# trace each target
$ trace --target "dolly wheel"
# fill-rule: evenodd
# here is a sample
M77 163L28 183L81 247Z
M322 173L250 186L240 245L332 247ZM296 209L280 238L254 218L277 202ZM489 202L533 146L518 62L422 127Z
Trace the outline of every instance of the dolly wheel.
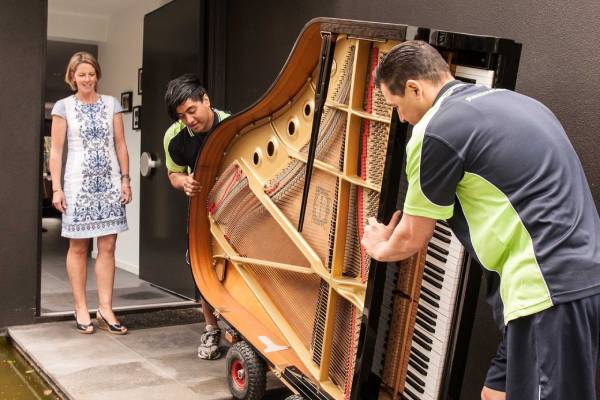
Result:
M290 396L289 396L284 400L304 400L304 397L300 396L302 395L295 394Z
M226 365L229 389L232 395L235 399L246 400L259 400L263 397L266 386L266 366L263 360L252 348L248 343L241 341L231 346L226 357Z

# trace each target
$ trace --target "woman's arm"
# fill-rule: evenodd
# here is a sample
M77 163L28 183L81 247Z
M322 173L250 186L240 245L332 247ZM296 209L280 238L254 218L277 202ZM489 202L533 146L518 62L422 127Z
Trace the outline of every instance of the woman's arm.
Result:
M49 168L51 176L52 184L53 198L52 202L54 207L62 213L65 211L66 203L62 188L61 179L62 161L63 151L67 128L67 123L65 119L54 114L52 118L51 135L51 145L49 163Z
M116 153L121 172L121 202L124 204L131 202L132 196L130 184L129 167L129 159L127 147L125 139L122 115L121 113L116 113L113 118L113 124L115 148Z

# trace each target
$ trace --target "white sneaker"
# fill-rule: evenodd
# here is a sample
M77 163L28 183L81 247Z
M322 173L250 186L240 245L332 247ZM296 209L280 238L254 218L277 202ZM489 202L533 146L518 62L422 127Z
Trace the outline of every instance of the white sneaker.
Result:
M200 345L198 348L198 356L200 359L211 360L218 359L221 355L219 349L219 344L221 335L221 331L218 329L214 329L216 330L207 331L203 333L200 339Z

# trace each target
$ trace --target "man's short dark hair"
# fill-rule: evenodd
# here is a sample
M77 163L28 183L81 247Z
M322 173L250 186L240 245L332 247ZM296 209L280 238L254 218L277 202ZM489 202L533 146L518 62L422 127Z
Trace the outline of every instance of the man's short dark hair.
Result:
M415 40L400 43L389 52L378 65L375 74L375 84L378 86L385 84L391 93L395 95L404 96L406 83L409 80L425 79L436 83L440 81L445 75L450 73L448 65L437 50L426 42Z
M168 83L165 95L165 100L168 110L169 115L172 119L174 121L178 120L176 108L187 100L201 101L206 93L207 94L206 90L202 85L199 78L193 74L185 74L172 80Z

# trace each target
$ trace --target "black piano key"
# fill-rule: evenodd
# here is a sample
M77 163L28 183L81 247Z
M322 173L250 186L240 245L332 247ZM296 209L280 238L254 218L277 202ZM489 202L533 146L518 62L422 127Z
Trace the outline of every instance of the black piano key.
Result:
M429 283L435 287L439 288L437 289L442 289L443 285L437 280L434 279L430 276L426 274L423 275L423 280L427 281Z
M450 230L443 227L437 224L436 223L435 230L448 237L452 237L452 233Z
M446 257L449 253L449 251L434 243L432 243L430 242L428 246L434 249L441 254L446 255Z
M429 351L432 351L432 346L431 346L423 341L420 337L418 337L415 335L413 335L413 340L417 343L422 347Z
M412 372L409 369L407 372L407 376L411 377L411 379L415 381L420 387L425 387L426 383L416 375Z
M419 304L418 306L418 310L419 310L430 317L431 318L436 319L438 318L437 314L430 310L424 307Z
M409 355L409 360L408 364L414 368L420 373L425 376L427 376L427 370L428 366L423 361L418 359L417 357L412 354Z
M406 378L406 382L410 384L415 390L422 394L425 391L423 387L415 382L410 376L407 376Z
M430 344L433 344L433 340L425 334L423 333L417 329L414 330L414 335L418 337L422 340Z
M425 361L421 359L413 352L413 348L411 348L409 356L409 361L412 359L414 363L415 363L420 366L423 370L427 371L429 366Z
M433 236L434 237L439 240L444 242L445 243L451 243L451 239L448 238L448 236L446 236L434 231Z
M420 397L418 397L407 388L405 386L403 396L404 397L409 400L420 400ZM405 397L406 396L408 397Z
M422 291L420 295L420 299L421 297L422 299L433 307L439 309L440 307L438 302L431 298L428 294L423 291ZM423 288L421 289L425 289L427 288Z
M437 280L437 281L442 282L444 281L443 277L430 269L426 267L424 269L424 273L428 275L430 277Z
M424 293L425 293L430 296L434 299L439 301L440 299L441 301L441 297L426 287L421 286L421 292Z
M417 312L417 316L427 323L433 327L437 326L436 325L436 321L428 316L421 312L421 310L418 310Z
M447 261L448 260L444 257L428 249L427 254L441 262L446 263Z
M435 329L429 325L421 319L417 317L416 319L416 323L418 324L424 329L434 334L435 333Z
M434 271L442 275L446 274L445 273L445 270L429 261L425 261L425 266L430 268Z
M419 350L413 347L412 349L411 347L411 351L414 351L421 359L427 363L428 363L430 362L430 358L428 357Z
M438 220L438 224L439 223L444 226L448 228L449 228L449 223L448 225L447 221L443 220Z

